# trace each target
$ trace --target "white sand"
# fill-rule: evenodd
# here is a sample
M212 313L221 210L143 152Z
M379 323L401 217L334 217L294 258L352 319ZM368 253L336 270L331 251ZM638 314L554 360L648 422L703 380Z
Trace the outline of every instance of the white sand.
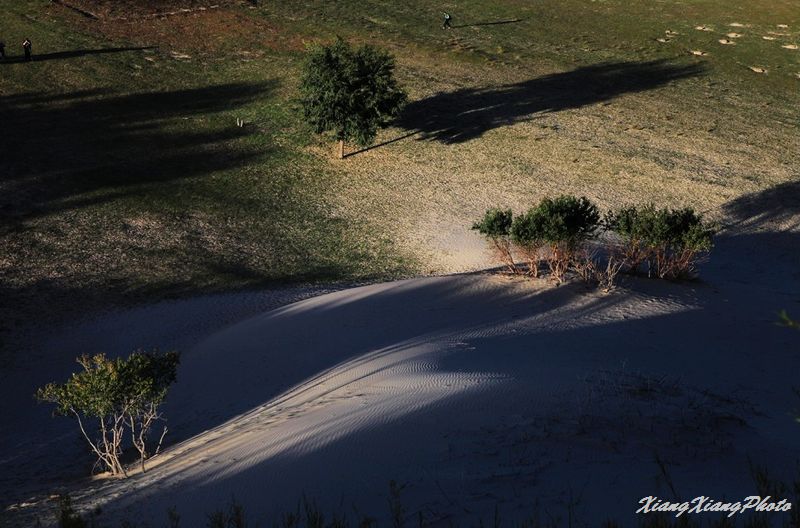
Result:
M59 350L59 369L67 368L64 359L84 349L126 351L136 345L180 346L184 351L178 382L165 405L173 443L147 473L122 481L99 481L72 489L79 505L103 506L104 515L162 523L167 509L175 505L185 526L204 526L206 513L235 497L263 527L294 507L304 493L329 512L368 514L386 521L388 484L392 479L403 485L402 499L410 518L439 516L473 525L491 519L496 505L504 521L538 515L566 519L571 501L574 516L593 522L613 516L625 525L634 525L638 499L654 493L672 499L671 489L654 459L663 459L675 488L685 499L703 494L738 499L757 492L748 472L748 458L787 478L800 456L799 427L791 414L800 404L791 389L800 383L800 334L774 325L778 309L800 312L797 231L763 231L756 220L720 238L713 260L704 268L705 283L677 284L628 278L619 292L604 297L576 283L560 287L481 274L426 278L366 286L323 295L247 318L257 307L293 298L290 292L276 300L254 295L241 307L233 297L162 305L158 310L115 314L49 335L42 350ZM0 459L0 475L13 468L18 486L32 480L46 492L45 469L56 453L76 474L87 469L74 461L88 457L67 420L50 420L41 408L31 413L30 404L5 416L13 434L4 435L4 453L20 453L17 441L32 437L20 457ZM226 328L224 321L247 319Z

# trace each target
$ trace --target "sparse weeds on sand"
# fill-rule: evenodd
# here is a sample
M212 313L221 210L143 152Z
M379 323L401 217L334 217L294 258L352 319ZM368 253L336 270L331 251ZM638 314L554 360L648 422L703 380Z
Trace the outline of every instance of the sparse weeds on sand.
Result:
M213 511L206 516L205 528L243 528L263 526L272 526L276 528L378 528L378 523L373 517L361 516L356 522L350 521L346 516L332 515L329 519L315 503L304 498L293 513L284 514L279 522L265 525L253 522L242 505L233 498L226 508ZM789 522L776 525L772 519L762 514L753 514L741 523L723 514L718 518L700 522L686 515L678 517L666 514L641 515L639 519L639 527L644 528L732 528L740 526L744 528L791 528L799 526L796 510L792 510ZM575 517L574 508L580 504L580 498L570 502L566 519L552 517L544 522L537 514L518 522L507 522L503 520L499 508L495 507L493 516L489 522L479 519L477 526L481 528L500 528L504 526L511 528L554 528L584 526L600 526L604 528L621 528L621 524L613 520L594 523ZM81 517L72 507L69 497L65 496L61 500L57 518L58 528L109 528L114 525L100 523L96 515ZM427 519L421 512L415 517L416 528L423 528L434 525L442 525L442 519L435 517ZM181 519L175 509L171 508L167 512L166 528L181 528L189 525L181 524ZM404 507L398 503L404 515L391 518L392 528L403 528L407 526ZM119 523L120 528L140 528L144 526L125 519ZM452 528L456 528L461 525L450 521L448 525ZM796 491L800 486L800 480L794 483ZM390 509L394 508L392 503L397 497L390 500Z
M249 526L243 506L234 499L232 499L227 510L216 510L208 515L208 528L246 528ZM175 517L175 510L168 510L168 520L177 520L173 526L178 526L179 518ZM309 528L313 525L309 521Z

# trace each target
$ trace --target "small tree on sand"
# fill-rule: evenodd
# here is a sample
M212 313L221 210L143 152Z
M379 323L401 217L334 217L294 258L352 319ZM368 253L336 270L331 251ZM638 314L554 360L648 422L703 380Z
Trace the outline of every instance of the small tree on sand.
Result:
M546 260L553 279L559 282L563 282L565 273L574 261L585 256L584 245L587 240L595 237L598 229L600 217L597 207L586 197L576 197L569 195L562 195L554 199L545 198L532 210L527 214L539 217L538 225L541 232L539 238L545 242L548 250Z
M145 459L157 454L167 430L165 425L153 453L148 450L148 436L155 422L162 420L159 408L165 397L169 386L175 381L179 357L177 352L160 353L136 351L127 358L108 359L104 355L82 356L77 360L84 370L74 374L63 384L50 383L36 392L37 400L56 404L55 414L76 417L81 432L97 458L96 466L100 464L114 475L128 475L120 459L127 438L138 453L142 471L145 471Z
M385 127L399 114L407 99L405 92L399 87L394 78L394 58L387 52L368 45L354 48L339 37L333 44L326 46L317 45L311 48L304 67L300 90L304 116L318 133L331 132L339 143L339 158L344 158L344 141L354 142L361 146L367 146L373 142L379 128Z
M485 213L483 217L473 225L472 229L480 232L488 241L496 259L507 267L509 271L515 274L519 272L514 260L511 250L511 243L510 236L513 219L513 214L511 210L504 210L497 208L490 208Z

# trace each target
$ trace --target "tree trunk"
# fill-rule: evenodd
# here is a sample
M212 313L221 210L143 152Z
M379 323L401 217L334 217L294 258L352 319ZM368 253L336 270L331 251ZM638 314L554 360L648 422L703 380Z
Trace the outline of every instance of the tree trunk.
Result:
M339 140L338 147L338 159L340 159L340 160L344 158L344 142L343 140Z

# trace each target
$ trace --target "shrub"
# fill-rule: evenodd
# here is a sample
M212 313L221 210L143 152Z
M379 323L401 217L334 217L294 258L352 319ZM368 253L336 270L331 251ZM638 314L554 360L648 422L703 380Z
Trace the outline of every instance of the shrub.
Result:
M604 226L607 230L615 232L621 239L622 243L613 248L620 253L626 262L629 270L635 272L647 257L648 253L644 239L645 235L639 223L640 215L640 211L635 207L629 207L607 212L603 222Z
M538 277L538 271L539 263L542 257L542 250L545 244L544 236L543 217L537 209L530 209L528 212L515 218L511 226L511 238L513 242L524 256L528 262L529 270L528 274L534 277Z
M655 275L660 278L678 278L692 276L700 259L713 247L714 228L690 208L674 210L665 208L657 209L652 203L641 207L629 207L607 213L604 222L607 228L617 233L622 241L624 255L632 272L636 272L646 262L648 275Z
M97 458L96 465L101 464L114 475L128 475L120 460L124 439L128 438L138 453L142 470L145 471L145 461L150 455L148 448L148 435L155 422L163 419L159 410L169 387L175 380L179 356L177 352L160 353L136 351L127 358L108 359L102 354L91 356L84 355L77 359L84 371L72 375L70 379L62 384L50 383L36 392L37 400L56 404L56 414L76 417L81 432ZM157 454L167 429L164 427L153 455ZM89 421L95 421L96 431L86 430Z
M513 214L510 209L504 210L497 208L489 208L480 220L473 225L472 229L476 230L486 238L494 251L496 260L507 267L513 273L518 273L519 271L515 263L511 248L510 234L513 223Z
M405 92L398 86L394 77L394 59L389 53L368 45L354 48L339 37L332 45L312 47L304 67L300 90L304 116L317 133L332 132L339 145L339 158L344 157L343 148L345 141L353 141L362 146L370 145L375 137L378 129L386 126L399 114L407 99Z
M72 501L70 495L59 495L58 500L58 505L57 520L59 528L87 528L88 524L80 514L76 512L72 505Z
M537 237L544 241L548 251L546 257L547 263L553 278L559 282L563 282L564 276L570 265L574 263L586 241L595 236L599 225L600 217L597 207L586 197L577 198L569 195L563 195L554 199L544 198L535 209L531 210L527 214L538 218L532 223L540 232Z
M613 290L617 275L624 270L635 273L645 268L649 276L661 278L680 278L695 275L698 264L712 248L715 227L690 208L677 209L657 208L653 205L627 207L608 212L601 223L597 206L587 198L563 195L555 198L545 198L525 213L514 217L510 209L491 208L473 227L488 239L499 260L514 273L520 272L514 262L512 247L526 259L529 269L528 274L536 278L541 260L545 260L553 279L562 283L568 270L572 270L586 282L598 284L605 291ZM600 245L589 242L598 236L601 227L607 231Z
M779 314L780 324L787 327L796 329L800 330L800 321L797 321L791 318L785 310L782 310Z

